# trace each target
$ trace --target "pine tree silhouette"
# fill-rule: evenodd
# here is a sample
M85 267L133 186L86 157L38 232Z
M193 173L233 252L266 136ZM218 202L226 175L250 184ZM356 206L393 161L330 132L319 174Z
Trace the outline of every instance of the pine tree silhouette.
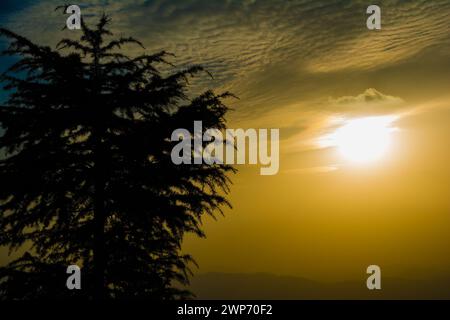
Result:
M223 205L230 205L225 197L230 183L228 174L235 170L229 165L174 165L169 157L174 143L169 140L175 128L193 128L193 120L203 120L203 131L211 128L224 129L227 107L223 101L230 93L217 95L210 91L190 99L188 78L202 71L200 65L178 70L166 60L170 54L166 52L129 57L120 52L123 44L143 45L132 37L104 41L113 34L107 29L109 18L104 14L92 30L83 20L80 41L62 39L55 50L35 43L6 29L0 29L0 35L10 39L10 46L2 54L21 57L2 76L5 90L11 91L8 101L0 109L0 124L5 133L0 137L1 152L0 169L0 245L26 253L0 270L0 299L23 299L76 297L82 299L131 298L135 297L165 299L190 297L191 293L173 286L175 282L188 283L191 263L195 263L192 257L180 251L183 235L189 232L204 236L200 226L202 216L220 212ZM65 270L70 263L80 265L82 272L82 290L67 290L65 283L67 276ZM161 72L157 66L165 66L170 72Z

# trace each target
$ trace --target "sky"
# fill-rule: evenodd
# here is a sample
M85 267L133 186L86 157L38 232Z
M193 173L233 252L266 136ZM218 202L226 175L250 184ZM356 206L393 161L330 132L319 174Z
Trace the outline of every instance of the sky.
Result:
M258 166L238 166L229 197L234 208L224 210L224 216L203 220L207 239L187 236L183 249L194 256L200 267L194 272L261 272L298 276L320 281L339 281L365 278L367 265L377 264L387 276L410 278L431 278L437 275L450 276L450 199L448 195L450 184L450 89L450 2L446 0L428 1L380 1L382 30L368 30L366 25L368 1L260 0L235 1L177 0L146 1L142 0L78 2L83 16L90 22L104 12L112 16L111 30L118 35L133 36L143 42L146 53L163 49L174 53L173 62L178 66L202 64L214 75L214 80L203 76L192 84L196 88L211 88L218 92L230 90L240 99L226 101L233 109L227 116L229 128L280 128L280 170L276 176L260 176ZM0 24L43 44L54 46L61 37L71 36L77 31L61 30L67 17L54 11L59 1L2 1L0 5ZM346 154L348 144L358 137L358 155L364 155L378 145L380 135L386 135L381 155L373 161L355 164L355 154ZM129 54L141 54L144 49L129 48ZM7 251L3 250L0 257L5 261ZM8 61L1 59L0 65L3 69ZM372 119L378 119L372 131Z

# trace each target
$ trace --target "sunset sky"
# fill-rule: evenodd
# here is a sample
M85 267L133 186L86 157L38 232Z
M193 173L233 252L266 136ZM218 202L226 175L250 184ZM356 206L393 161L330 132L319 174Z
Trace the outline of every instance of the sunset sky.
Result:
M78 2L88 23L104 11L112 16L111 30L117 35L132 36L142 41L148 53L164 49L177 55L171 60L178 66L201 63L214 75L214 80L202 76L192 82L194 88L212 88L217 92L229 90L240 98L226 100L232 109L227 116L229 128L280 128L280 171L274 176L259 176L259 166L238 166L239 173L231 177L233 182L229 198L234 208L224 210L225 215L203 220L207 239L187 236L183 250L192 254L200 266L195 272L267 272L275 274L299 276L319 281L342 281L366 278L366 266L373 264L380 265L385 276L411 278L429 278L439 275L450 276L450 4L449 0L427 1L378 1L382 11L382 30L369 31L366 26L366 9L372 1L256 0L239 1L183 0L160 0L96 1ZM62 1L0 1L0 24L37 42L54 46L61 37L70 36L78 31L61 30L67 16L53 10ZM0 249L0 261L8 261L7 249ZM143 53L142 48L126 47L130 54ZM11 61L1 58L0 69Z

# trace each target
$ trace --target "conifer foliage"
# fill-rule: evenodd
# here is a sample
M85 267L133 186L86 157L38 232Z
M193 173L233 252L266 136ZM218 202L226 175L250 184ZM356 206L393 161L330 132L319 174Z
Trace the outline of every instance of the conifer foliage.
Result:
M229 202L225 198L229 184L229 174L235 170L226 164L174 165L170 156L173 145L171 134L176 128L191 128L194 120L202 120L204 131L211 128L224 129L227 107L223 101L230 93L218 95L209 90L192 99L188 79L204 70L199 65L180 70L168 62L170 54L166 52L129 57L124 52L124 45L143 45L133 38L113 39L108 27L110 20L105 14L92 29L83 21L79 40L62 39L55 50L38 44L6 29L0 29L0 36L8 38L11 44L2 54L18 57L17 61L1 77L5 90L10 91L9 99L0 106L0 125L3 130L0 139L0 244L18 252L19 257L0 270L0 299L24 299L77 297L82 299L139 298L171 299L190 296L188 291L177 289L176 282L188 283L192 257L180 251L183 236L190 232L202 237L201 220L203 215L213 215ZM66 267L72 264L78 264L82 271L82 290L66 289Z

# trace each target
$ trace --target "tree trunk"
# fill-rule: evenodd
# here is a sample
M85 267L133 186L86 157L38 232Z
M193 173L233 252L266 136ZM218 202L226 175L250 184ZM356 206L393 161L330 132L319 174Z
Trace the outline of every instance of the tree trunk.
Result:
M101 144L101 139L96 147L94 168L95 176L94 212L94 246L93 250L94 264L94 298L97 300L101 300L106 298L105 278L106 260L105 233L106 212L105 203L105 177L103 155Z
M106 175L105 164L106 166L104 147L102 139L104 134L104 129L101 108L102 102L100 96L101 89L99 71L99 60L97 52L99 48L95 47L94 61L93 66L93 93L94 95L92 107L94 111L94 117L95 121L93 133L94 143L94 233L93 264L94 262L94 284L93 295L95 300L103 300L107 298L107 293L105 279L106 260L105 229L106 218L105 197Z

